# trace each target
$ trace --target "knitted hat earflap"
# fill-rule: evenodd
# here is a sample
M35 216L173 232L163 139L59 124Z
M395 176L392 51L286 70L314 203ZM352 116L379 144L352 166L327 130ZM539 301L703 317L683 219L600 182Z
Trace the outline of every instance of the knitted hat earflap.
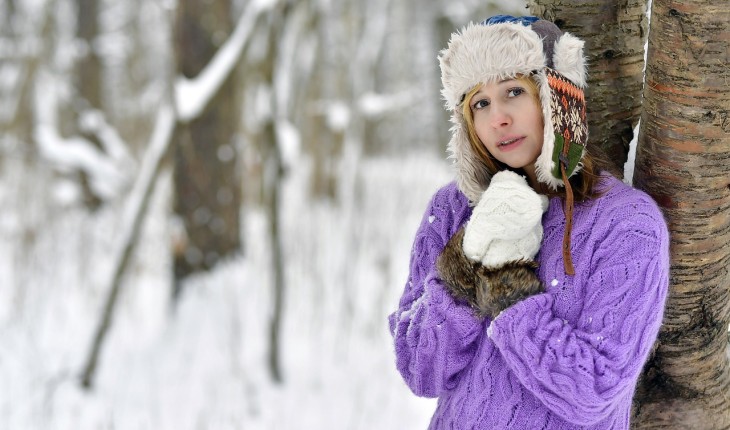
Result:
M570 252L570 237L572 229L572 216L574 201L573 191L569 179L579 165L583 155L587 139L587 129L585 100L583 90L566 78L552 69L546 68L546 73L548 84L551 90L551 101L552 121L555 140L555 147L553 151L553 160L555 167L552 173L554 177L560 177L564 183L566 193L564 210L566 221L563 242L563 258L566 274L571 275L575 273Z

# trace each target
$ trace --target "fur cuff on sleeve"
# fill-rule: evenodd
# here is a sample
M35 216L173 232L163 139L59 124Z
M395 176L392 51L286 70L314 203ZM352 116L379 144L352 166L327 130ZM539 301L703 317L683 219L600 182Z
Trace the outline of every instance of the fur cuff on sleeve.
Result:
M442 279L454 298L466 302L475 309L476 314L481 317L488 316L496 317L500 312L515 303L527 297L544 292L544 287L535 272L537 265L534 261L522 260L509 262L497 268L488 268L467 258L462 247L464 228L462 227L449 241L437 260L437 268Z
M437 269L447 288L455 299L466 302L474 308L477 309L476 294L476 287L479 281L477 271L481 266L481 264L468 259L463 250L462 245L465 229L463 226L453 235L447 243L444 249L437 259Z
M476 292L477 310L480 315L488 315L495 317L503 310L530 296L544 292L544 286L535 273L537 265L534 261L521 260L509 262L497 269L489 269L483 266L479 268L477 272L479 283Z

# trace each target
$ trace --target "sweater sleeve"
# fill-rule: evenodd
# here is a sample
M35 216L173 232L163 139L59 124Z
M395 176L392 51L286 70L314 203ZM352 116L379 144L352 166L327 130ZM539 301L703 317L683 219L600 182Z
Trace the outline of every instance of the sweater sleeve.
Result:
M468 216L468 205L466 199L452 186L441 189L432 199L416 234L411 256L409 277L396 312L389 316L390 330L394 340L397 367L409 388L418 396L437 397L444 391L454 387L462 370L470 363L475 354L479 339L485 331L487 322L475 317L471 308L464 303L456 302L446 290L436 270L436 260L448 240Z
M546 293L530 297L507 309L496 318L488 329L489 335L520 382L557 415L568 421L581 425L595 424L632 396L638 377L655 341L661 324L668 287L669 257L669 240L665 222L656 205L650 204L641 211L611 222L606 234L597 240L591 259L590 271L581 287L583 306L578 318L572 323L557 317L553 310L554 295L549 288Z

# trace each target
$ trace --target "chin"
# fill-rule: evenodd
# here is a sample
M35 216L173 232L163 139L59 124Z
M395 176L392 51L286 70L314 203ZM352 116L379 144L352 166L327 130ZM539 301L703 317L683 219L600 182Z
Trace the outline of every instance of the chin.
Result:
M531 163L528 162L503 162L503 163L511 168L516 170L520 169L524 169L526 167Z

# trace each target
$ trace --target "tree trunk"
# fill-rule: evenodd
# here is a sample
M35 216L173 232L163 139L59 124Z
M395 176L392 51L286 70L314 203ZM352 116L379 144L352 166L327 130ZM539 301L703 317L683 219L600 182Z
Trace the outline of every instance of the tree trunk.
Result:
M188 124L179 126L175 138L177 142L174 157L174 211L179 217L184 228L186 238L183 244L178 246L174 256L175 296L180 293L182 279L193 273L211 269L222 258L238 252L241 247L239 213L241 202L241 186L236 169L238 163L234 140L239 120L234 74L231 74L211 102L206 112ZM195 0L181 0L178 4L178 14L176 22L175 46L178 70L186 77L191 78L197 75L215 54L219 46L232 31L229 2L225 0L202 2Z
M305 151L312 155L313 170L310 180L312 198L336 199L338 184L337 160L341 158L343 137L345 125L350 119L343 108L349 72L348 65L351 58L342 58L341 52L353 44L351 35L345 32L347 27L341 24L333 25L333 23L348 22L342 10L347 7L347 2L336 2L330 7L320 11L314 27L318 39L317 58L314 68L314 78L309 88L309 97L314 100L333 100L338 102L337 106L331 102L324 104L320 103L318 115L303 123L303 131ZM340 115L332 114L335 107Z
M101 61L94 47L95 41L99 32L99 0L77 0L77 39L85 48L81 57L75 65L75 85L77 92L72 109L65 114L72 116L74 120L64 121L59 125L63 128L63 123L73 124L75 126L67 132L71 135L77 134L82 136L101 150L102 146L94 133L87 133L81 125L81 119L86 112L92 109L102 110L101 99L101 88L102 78ZM78 177L83 191L84 201L89 209L97 209L102 203L102 199L93 192L90 185L90 179L86 172L81 171ZM65 113L60 112L62 119Z
M269 339L268 364L272 380L278 383L282 383L284 378L282 367L281 340L286 285L282 247L282 220L280 206L283 177L283 169L281 157L273 121L269 121L264 128L263 136L265 148L264 173L263 183L266 215L269 221L269 234L273 281L273 301L272 312L268 327Z
M730 113L729 69L730 57L730 2L653 0L652 14L641 130L636 160L634 184L650 193L663 209L670 228L672 261L670 292L656 351L645 368L634 402L633 427L639 429L655 428L688 429L725 429L730 427L730 366L728 352L728 333L730 294Z
M98 33L98 0L78 0L77 21L77 37L86 47L85 55L83 55L76 65L76 84L78 91L80 97L85 106L80 106L80 109L102 109L101 91L101 61L94 46Z
M262 187L265 210L269 223L269 243L273 283L272 310L268 328L269 340L268 361L269 371L274 382L281 384L284 380L281 345L286 287L283 248L283 229L281 211L281 198L284 174L281 145L276 129L276 121L287 118L287 107L278 103L283 100L276 85L286 85L281 78L277 81L275 74L283 61L282 54L284 34L288 31L296 31L296 26L290 21L292 2L283 2L270 13L268 22L267 55L260 64L261 76L266 85L274 90L271 99L271 114L263 124L260 137L263 159Z
M587 106L590 140L591 144L601 147L615 164L619 172L623 172L623 166L626 161L633 130L640 116L644 44L647 31L646 0L605 0L586 2L582 0L530 0L530 11L537 16L553 21L563 30L576 35L586 41L585 50L588 62L588 85L586 98L590 101Z

